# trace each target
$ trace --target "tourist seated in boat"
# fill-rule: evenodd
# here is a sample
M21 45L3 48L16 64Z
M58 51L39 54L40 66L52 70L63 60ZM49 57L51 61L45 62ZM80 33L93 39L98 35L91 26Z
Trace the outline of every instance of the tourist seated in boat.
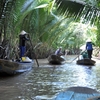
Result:
M60 47L55 51L55 55L56 55L60 56L63 55L62 51L62 47Z
M83 51L81 54L82 57L80 58L83 59L88 58L88 54L87 51Z

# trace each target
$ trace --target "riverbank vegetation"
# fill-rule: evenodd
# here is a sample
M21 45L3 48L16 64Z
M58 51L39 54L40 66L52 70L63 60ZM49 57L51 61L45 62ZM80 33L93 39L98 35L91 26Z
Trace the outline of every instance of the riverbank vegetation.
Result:
M34 58L34 51L37 56L37 58L43 58L47 57L52 53L59 47L62 46L63 50L67 50L66 49L70 51L70 54L79 54L80 51L80 47L85 44L87 39L91 38L97 49L96 50L96 55L98 54L100 45L100 22L100 17L99 13L100 5L100 1L96 0L88 0L83 2L79 2L79 0L74 1L60 0L2 0L1 2L0 9L1 7L0 14L0 45L2 46L0 49L0 54L1 52L0 58L4 58L6 55L9 59L12 58L17 58L19 54L18 44L19 42L19 33L23 30L27 32L30 36L31 37L32 45L28 41L27 46L27 56ZM33 45L34 50L33 52L32 46Z

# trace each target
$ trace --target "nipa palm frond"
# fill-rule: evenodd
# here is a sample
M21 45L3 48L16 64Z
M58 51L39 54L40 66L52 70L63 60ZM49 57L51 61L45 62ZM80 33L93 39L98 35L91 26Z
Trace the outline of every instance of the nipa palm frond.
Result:
M69 15L74 15L72 14L78 15L83 9L85 5L84 3L78 3L73 1L65 0L57 0L54 2L56 2L58 9L59 10L63 12L61 13L67 13Z
M76 19L80 18L85 19L85 22L91 22L92 24L97 21L99 20L100 16L100 12L98 8L92 5L88 5L87 3L77 0L79 1L75 0L77 1L73 0L75 1L71 0L55 0L55 2L57 6L57 8L59 12L64 14L65 15L69 17L74 17Z

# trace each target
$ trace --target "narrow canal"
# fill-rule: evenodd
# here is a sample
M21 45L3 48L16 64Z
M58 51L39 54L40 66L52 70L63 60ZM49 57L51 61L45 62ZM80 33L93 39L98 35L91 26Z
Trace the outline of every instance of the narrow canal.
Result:
M97 60L97 62L95 66L87 66L77 65L75 61L71 62L75 57L72 57L72 56L68 59L66 60L70 61L65 64L61 65L49 65L47 59L38 60L39 62L39 69L36 64L35 66L31 71L23 73L23 74L12 76L8 76L4 74L0 74L0 100L53 100L59 92L65 90L69 87L76 86L84 86L92 88L98 90L96 91L100 91L100 64L99 62L100 60Z

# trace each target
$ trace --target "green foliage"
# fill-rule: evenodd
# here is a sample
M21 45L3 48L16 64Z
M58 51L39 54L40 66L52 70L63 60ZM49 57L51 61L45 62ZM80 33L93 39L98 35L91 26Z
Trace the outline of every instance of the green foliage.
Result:
M91 39L94 40L95 38L96 32L92 29L87 27L83 28L83 24L81 23L76 22L74 19L78 19L77 21L81 21L78 18L78 16L81 16L81 10L83 10L84 5L73 2L71 6L71 2L70 1L67 11L66 8L66 4L59 6L63 8L61 9L59 7L60 12L62 12L63 13L59 15L59 14L56 7L57 7L54 2L56 0L20 0L22 1L16 0L16 1L12 8L13 8L11 11L9 10L10 13L5 21L8 20L6 24L7 24L7 28L4 28L9 32L5 32L10 34L5 34L11 39L11 43L13 43L13 45L18 45L18 36L20 32L20 31L24 30L30 34L32 41L35 47L38 43L42 43L40 47L39 53L40 52L42 52L44 55L44 51L47 51L52 48L56 49L57 48L62 45L63 49L79 49L80 46L85 43L86 39L91 36ZM83 18L89 14L88 13L87 11L85 12L83 12L83 14L82 19ZM91 15L90 14L84 22L88 22L87 21L90 17L91 19ZM96 18L92 21L98 23L94 20L98 20L98 15L97 18ZM57 0L57 4L59 4L59 0ZM72 6L73 4L74 8L73 10L72 7ZM62 1L66 2L63 0L62 0ZM63 10L64 8L64 13ZM61 4L63 4L62 2ZM87 15L86 14L87 12Z
M98 5L100 2L100 1L96 0L83 0L85 1L81 0L74 0L76 1L70 0L55 0L56 5L58 10L60 13L61 14L62 14L68 17L72 17L76 20L80 20L82 17L83 21L81 22L86 23L90 23L96 25L98 21L98 19L100 16L99 12L99 8L100 6Z
M97 46L99 46L100 48L100 41L99 43L100 39L100 23L97 24L97 30L98 28L97 33L97 37L95 38L97 38L96 42Z

